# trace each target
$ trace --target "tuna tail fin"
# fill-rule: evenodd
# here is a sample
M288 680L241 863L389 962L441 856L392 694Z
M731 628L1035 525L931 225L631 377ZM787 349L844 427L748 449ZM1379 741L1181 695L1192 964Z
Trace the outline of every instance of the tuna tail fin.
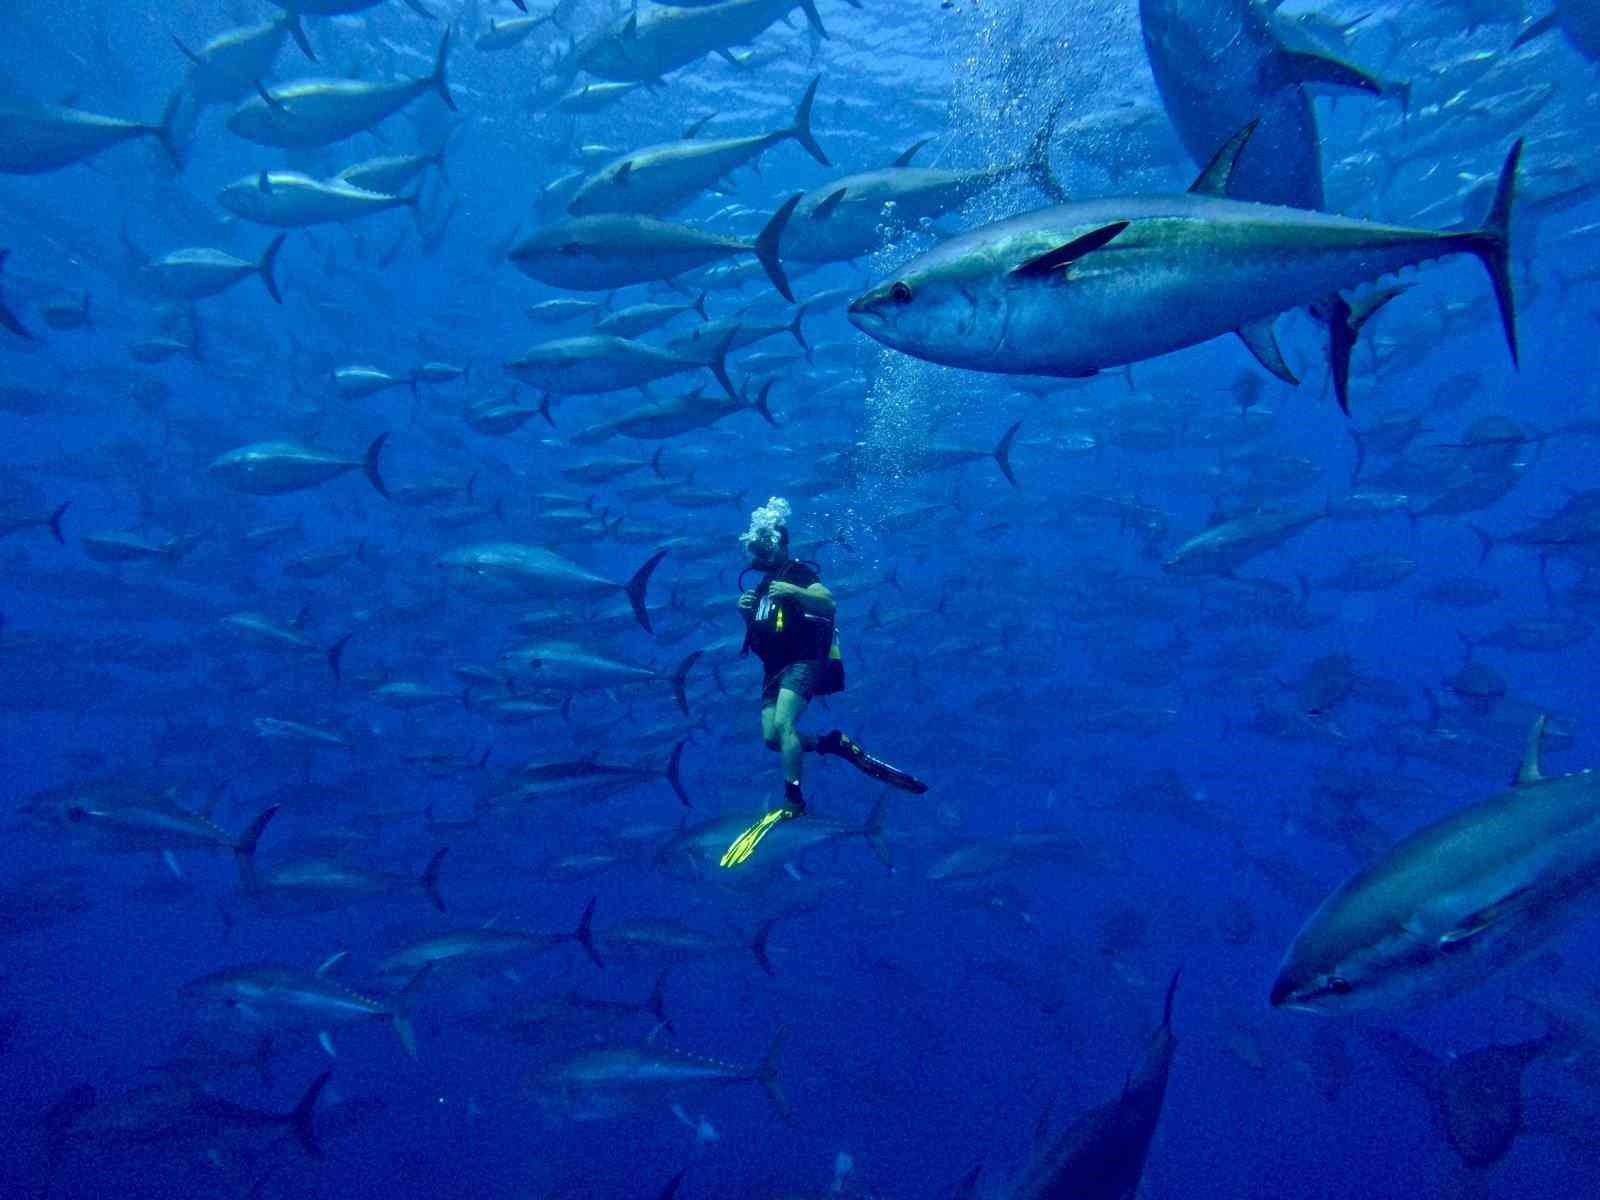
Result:
M446 904L439 888L439 884L442 862L449 850L448 846L440 849L433 855L419 879L420 885L437 910L442 913L447 911Z
M427 20L437 20L436 15L422 4L419 0L405 0L406 5L413 11ZM524 7L522 11L527 12Z
M752 403L760 415L770 424L775 427L779 427L769 407L768 397L774 382L771 378L764 382L758 395Z
M248 886L254 879L254 856L260 836L276 814L279 806L272 805L262 811L239 837L233 847L242 882Z
M707 296L706 290L703 290L694 302L692 306L694 310L698 313L702 321L708 321L709 317L705 307L705 303Z
M737 401L741 398L730 377L727 372L727 357L739 332L740 326L736 325L729 330L720 343L713 351L708 366L714 376L730 398Z
M314 62L318 61L315 51L312 47L298 12L291 8L286 8L283 19L290 34L298 46L310 61Z
M675 698L685 716L690 715L686 695L686 684L688 675L694 664L703 655L703 650L695 650L688 654L678 665L673 672L671 680Z
M313 1121L315 1109L320 1096L332 1073L331 1068L320 1074L312 1083L294 1109L285 1116L285 1121L290 1124L298 1141L309 1156L319 1159L323 1157L323 1151L316 1137Z
M1520 366L1516 329L1515 301L1510 270L1510 220L1515 191L1516 176L1524 142L1520 137L1509 151L1501 172L1488 216L1483 227L1469 236L1469 247L1489 273L1513 365Z
M421 986L433 969L433 963L427 963L415 974L395 996L390 1006L390 1022L407 1055L414 1060L418 1057L412 1016L412 1011Z
M1173 973L1165 996L1161 1029L1170 1033L1173 1007L1176 989L1182 974L1183 969L1180 965Z
M0 324L14 334L28 340L34 340L34 335L23 326L20 321L5 304L0 298ZM0 270L3 270L5 262L9 254L9 250L0 248Z
M1511 48L1518 49L1532 40L1558 27L1560 19L1560 11L1558 9L1537 20L1523 29L1513 41Z
M785 1094L778 1076L778 1059L781 1051L789 1036L789 1028L785 1026L779 1029L767 1054L754 1076L755 1080L763 1086L780 1117L786 1122L791 1120L791 1111Z
M572 936L582 947L597 967L604 969L604 963L598 953L594 943L592 932L592 920L597 901L597 897L591 897L582 914L579 923Z
M893 870L892 857L886 844L882 839L886 801L881 795L870 812L866 822L861 831L873 853L886 869Z
M1023 422L1019 420L1010 426L1000 440L993 452L994 457L1001 471L1010 484L1015 488L1020 486L1014 476L1009 457L1011 448L1015 438Z
M796 312L794 319L788 327L788 331L802 348L806 354L808 361L812 359L812 351L804 335L802 322L808 308L808 302L800 304Z
M757 929L750 942L750 948L760 967L767 975L775 978L775 970L770 959L769 950L770 935L780 917L771 917L762 923Z
M380 472L380 456L389 436L388 432L384 432L374 439L365 453L362 464L363 471L374 488L384 499L390 499L390 494Z
M820 74L811 81L797 108L793 125L787 135L798 141L811 156L822 165L831 167L831 163L819 143L815 140L811 127L811 116L815 95L821 79Z
M813 0L798 0L811 27L820 37L831 39L822 21L819 13Z
M781 205L754 241L753 250L775 287L787 301L794 304L795 298L783 269L779 255L780 243L783 232L795 208L803 197L803 193L796 193Z
M647 633L653 632L646 607L645 593L651 575L663 557L667 554L667 550L663 549L656 552L634 573L625 588L629 600L637 620Z
M656 1018L660 1027L665 1029L670 1034L675 1034L675 1030L666 1012L664 990L670 967L661 971L656 978L652 991L645 1004L645 1008Z
M1067 193L1051 167L1049 159L1050 146L1055 134L1059 116L1065 104L1065 99L1051 109L1044 123L1034 136L1022 168L1035 183L1039 190L1056 204L1065 204L1068 199Z
M681 777L681 762L683 751L687 744L687 739L683 739L676 744L669 758L666 774L669 782L685 809L694 808L683 785Z
M176 125L180 112L184 92L180 87L168 100L158 124L150 132L159 140L177 170L181 172L185 166L176 139Z
M459 110L449 90L446 73L447 58L450 40L450 30L447 28L442 36L436 54L434 70L427 81L438 93L445 104L452 112ZM432 15L427 13L411 0L406 0L412 7L432 19Z
M288 234L280 233L269 245L264 252L257 266L265 287L274 301L281 305L282 298L278 288L274 273L277 256Z
M58 506L48 518L48 524L52 534L59 544L65 544L61 523L64 514L70 506L71 501L67 501Z
M341 665L342 657L349 641L354 635L354 631L343 636L330 646L325 655L330 669L336 681L342 682Z

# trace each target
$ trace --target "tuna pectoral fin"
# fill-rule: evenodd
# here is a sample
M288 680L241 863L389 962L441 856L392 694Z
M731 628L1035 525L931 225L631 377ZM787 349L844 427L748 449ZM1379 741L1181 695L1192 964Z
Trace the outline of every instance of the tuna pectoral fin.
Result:
M429 20L437 20L436 14L427 8L418 0L404 0L407 6L419 15ZM520 4L517 6L525 12L528 10Z
M803 197L803 193L795 193L775 213L757 237L752 248L776 288L787 301L794 303L795 299L780 261L780 244L783 232L794 209Z
M1532 889L1519 888L1492 904L1465 918L1454 927L1439 937L1438 946L1441 952L1450 953L1463 947L1474 938L1490 930L1518 911Z
M1342 61L1312 53L1280 50L1271 60L1266 69L1266 82L1269 87L1282 87L1303 84L1319 84L1357 89L1381 96L1385 90L1384 85L1356 67Z
M1128 227L1129 221L1119 221L1100 228L1026 261L1010 272L1010 278L1016 280L1063 278L1057 275L1079 259L1107 245Z
M646 589L652 573L667 552L664 548L651 556L634 574L626 586L625 590L637 620L647 633L653 632L650 623L646 603Z
M303 1149L313 1158L321 1158L324 1154L316 1138L313 1120L315 1109L319 1098L332 1073L331 1068L319 1075L313 1082L287 1119Z
M1289 367L1276 340L1273 325L1273 318L1269 317L1264 319L1241 326L1237 331L1239 337L1257 360L1268 372L1290 385L1298 385L1299 380Z

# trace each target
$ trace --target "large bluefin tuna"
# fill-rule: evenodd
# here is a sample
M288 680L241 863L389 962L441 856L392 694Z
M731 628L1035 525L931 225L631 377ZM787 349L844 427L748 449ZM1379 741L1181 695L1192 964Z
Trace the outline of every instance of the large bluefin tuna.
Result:
M1508 228L1521 141L1507 156L1487 223L1475 232L1443 232L1387 225L1304 210L1227 199L1232 163L1250 135L1248 126L1217 154L1188 193L1122 197L1056 206L998 222L941 243L851 303L848 317L858 328L890 347L929 361L992 373L1081 377L1237 333L1267 369L1292 382L1271 326L1283 311L1336 299L1338 292L1435 258L1469 252L1489 271L1514 363L1516 346Z
M1337 888L1307 921L1287 951L1269 996L1273 1007L1323 1013L1415 1006L1448 998L1538 948L1562 924L1575 918L1600 886L1600 776L1592 771L1549 777L1540 770L1540 751L1546 719L1541 715L1533 725L1515 785L1412 834Z
M1218 146L1249 121L1259 120L1257 132L1241 156L1230 194L1237 198L1318 210L1324 206L1319 136L1315 116L1302 84L1326 84L1380 93L1384 86L1353 66L1320 55L1289 50L1278 40L1266 11L1246 0L1140 0L1140 12L1144 41L1154 78L1180 140L1197 162L1204 162Z

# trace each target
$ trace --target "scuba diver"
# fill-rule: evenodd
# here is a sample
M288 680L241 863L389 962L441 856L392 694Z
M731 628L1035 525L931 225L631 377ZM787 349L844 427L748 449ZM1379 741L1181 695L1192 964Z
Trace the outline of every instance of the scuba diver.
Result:
M863 773L916 795L928 791L926 783L870 754L839 729L820 736L799 732L796 724L812 697L844 690L843 664L835 629L836 602L815 564L789 557L788 502L776 496L752 513L750 526L740 539L752 559L747 571L759 571L762 577L754 588L743 590L737 606L747 625L743 654L753 651L763 664L764 678L761 700L761 727L764 744L782 755L785 799L731 843L720 864L735 867L749 858L766 834L779 822L805 815L806 807L802 789L802 761L804 751L843 757Z

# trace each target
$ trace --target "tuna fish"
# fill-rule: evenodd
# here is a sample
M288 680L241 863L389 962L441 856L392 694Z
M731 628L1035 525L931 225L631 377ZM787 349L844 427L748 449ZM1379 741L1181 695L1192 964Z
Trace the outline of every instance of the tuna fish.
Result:
M1005 220L946 241L852 302L850 321L884 345L930 361L986 372L1082 377L1236 332L1264 366L1287 381L1294 381L1272 333L1272 320L1283 311L1336 299L1339 291L1436 258L1466 252L1480 259L1490 275L1514 363L1517 355L1510 266L1509 223L1520 141L1509 152L1486 226L1474 232L1433 232L1229 199L1224 196L1237 154L1250 138L1248 127L1223 148L1186 195L1124 197L1052 207Z
M831 164L810 130L811 111L820 76L811 81L798 106L790 127L748 137L707 140L691 139L648 146L612 160L582 183L567 207L574 216L608 213L662 213L681 207L746 163L756 159L767 149L791 138L801 144L813 158L826 167Z
M1600 885L1600 777L1589 771L1547 778L1540 769L1540 751L1546 720L1542 715L1533 725L1515 785L1416 832L1338 887L1306 922L1285 955L1269 997L1274 1007L1322 1013L1418 1006L1450 997L1536 949L1563 924L1576 918Z
M429 76L400 83L374 84L352 79L309 79L279 86L274 91L260 86L258 96L242 105L227 119L228 128L245 139L265 145L281 147L311 147L328 145L372 128L429 91L435 91L453 112L456 107L447 85L445 72L450 36L447 30L437 49L434 70Z

